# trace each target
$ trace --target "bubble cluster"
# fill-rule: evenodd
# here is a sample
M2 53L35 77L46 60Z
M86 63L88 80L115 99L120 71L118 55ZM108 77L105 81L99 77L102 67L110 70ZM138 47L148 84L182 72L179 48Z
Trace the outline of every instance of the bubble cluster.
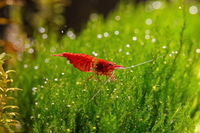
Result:
M145 6L145 10L146 12L150 12L154 10L162 9L163 5L164 4L160 1L155 1L151 2L148 2L150 3Z
M98 56L98 54L94 51L91 53L95 56Z
M68 31L67 34L67 36L71 39L75 39L76 37L76 36L72 31Z

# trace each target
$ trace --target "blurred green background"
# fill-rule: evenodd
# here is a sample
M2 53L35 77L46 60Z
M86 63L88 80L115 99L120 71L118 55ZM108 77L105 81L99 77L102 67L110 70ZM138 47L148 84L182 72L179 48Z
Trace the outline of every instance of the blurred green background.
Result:
M9 11L9 16L0 18L1 26L1 36L0 41L1 51L12 55L12 59L5 62L4 67L6 70L13 69L17 72L10 74L9 78L13 78L13 83L9 84L10 87L17 87L23 89L23 91L18 91L8 92L8 95L13 95L15 98L12 103L20 108L16 111L20 114L12 118L20 121L20 124L10 125L13 132L33 132L35 133L52 132L136 132L140 133L147 132L200 132L199 125L200 110L199 106L200 100L200 70L199 66L200 48L199 36L200 32L199 28L200 24L199 9L200 4L196 1L110 1L93 0L83 1L61 1L16 1L13 3L6 3L0 8L5 12ZM134 68L114 71L117 82L106 82L106 78L102 76L98 76L101 82L95 79L85 80L92 74L83 72L75 68L64 58L60 57L52 57L51 54L57 54L62 52L83 53L113 62L127 67L153 59L154 61ZM8 132L8 130L1 125L0 132Z

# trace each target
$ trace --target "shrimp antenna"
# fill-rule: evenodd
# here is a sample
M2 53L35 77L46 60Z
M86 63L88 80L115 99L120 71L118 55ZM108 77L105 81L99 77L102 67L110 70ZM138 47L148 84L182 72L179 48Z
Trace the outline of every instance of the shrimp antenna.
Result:
M148 61L137 64L129 67L119 68L117 69L126 69L133 68L137 66L138 66L151 62L155 60L155 59L151 59L153 60L148 60ZM160 58L164 56L164 55L157 57L156 59Z

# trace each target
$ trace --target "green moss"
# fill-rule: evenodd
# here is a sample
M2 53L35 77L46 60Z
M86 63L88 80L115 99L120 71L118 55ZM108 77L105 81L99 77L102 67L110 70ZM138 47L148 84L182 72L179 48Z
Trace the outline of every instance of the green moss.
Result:
M24 127L28 127L33 132L103 132L136 132L140 133L145 132L194 132L194 122L197 118L196 114L199 110L197 102L199 98L199 59L199 53L195 51L199 49L198 32L194 27L199 27L197 22L199 21L198 14L194 15L190 14L188 10L191 5L185 5L178 3L161 3L161 8L151 10L153 2L149 2L145 6L140 4L137 8L130 4L121 3L116 10L111 13L104 21L101 15L97 15L97 20L88 22L87 28L78 36L72 39L65 34L59 42L56 33L48 32L48 38L44 40L39 32L35 36L35 46L31 47L36 51L33 53L29 53L29 48L24 52L23 60L19 62L17 67L19 87L24 89L22 96L18 96ZM93 51L98 54L98 58L105 59L126 67L150 60L155 59L153 62L130 69L120 70L116 70L114 74L118 80L115 82L106 82L106 77L98 76L102 83L93 79L86 81L90 74L81 72L68 63L65 58L49 56L54 53L63 53L61 52L83 53L91 55ZM74 36L72 31L67 33ZM155 58L165 55L158 59Z

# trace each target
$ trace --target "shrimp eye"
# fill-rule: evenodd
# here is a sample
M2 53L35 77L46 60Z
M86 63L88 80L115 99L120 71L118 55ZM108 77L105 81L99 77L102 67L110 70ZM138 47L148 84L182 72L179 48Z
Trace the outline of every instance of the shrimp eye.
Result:
M111 63L109 63L109 65L114 65Z

